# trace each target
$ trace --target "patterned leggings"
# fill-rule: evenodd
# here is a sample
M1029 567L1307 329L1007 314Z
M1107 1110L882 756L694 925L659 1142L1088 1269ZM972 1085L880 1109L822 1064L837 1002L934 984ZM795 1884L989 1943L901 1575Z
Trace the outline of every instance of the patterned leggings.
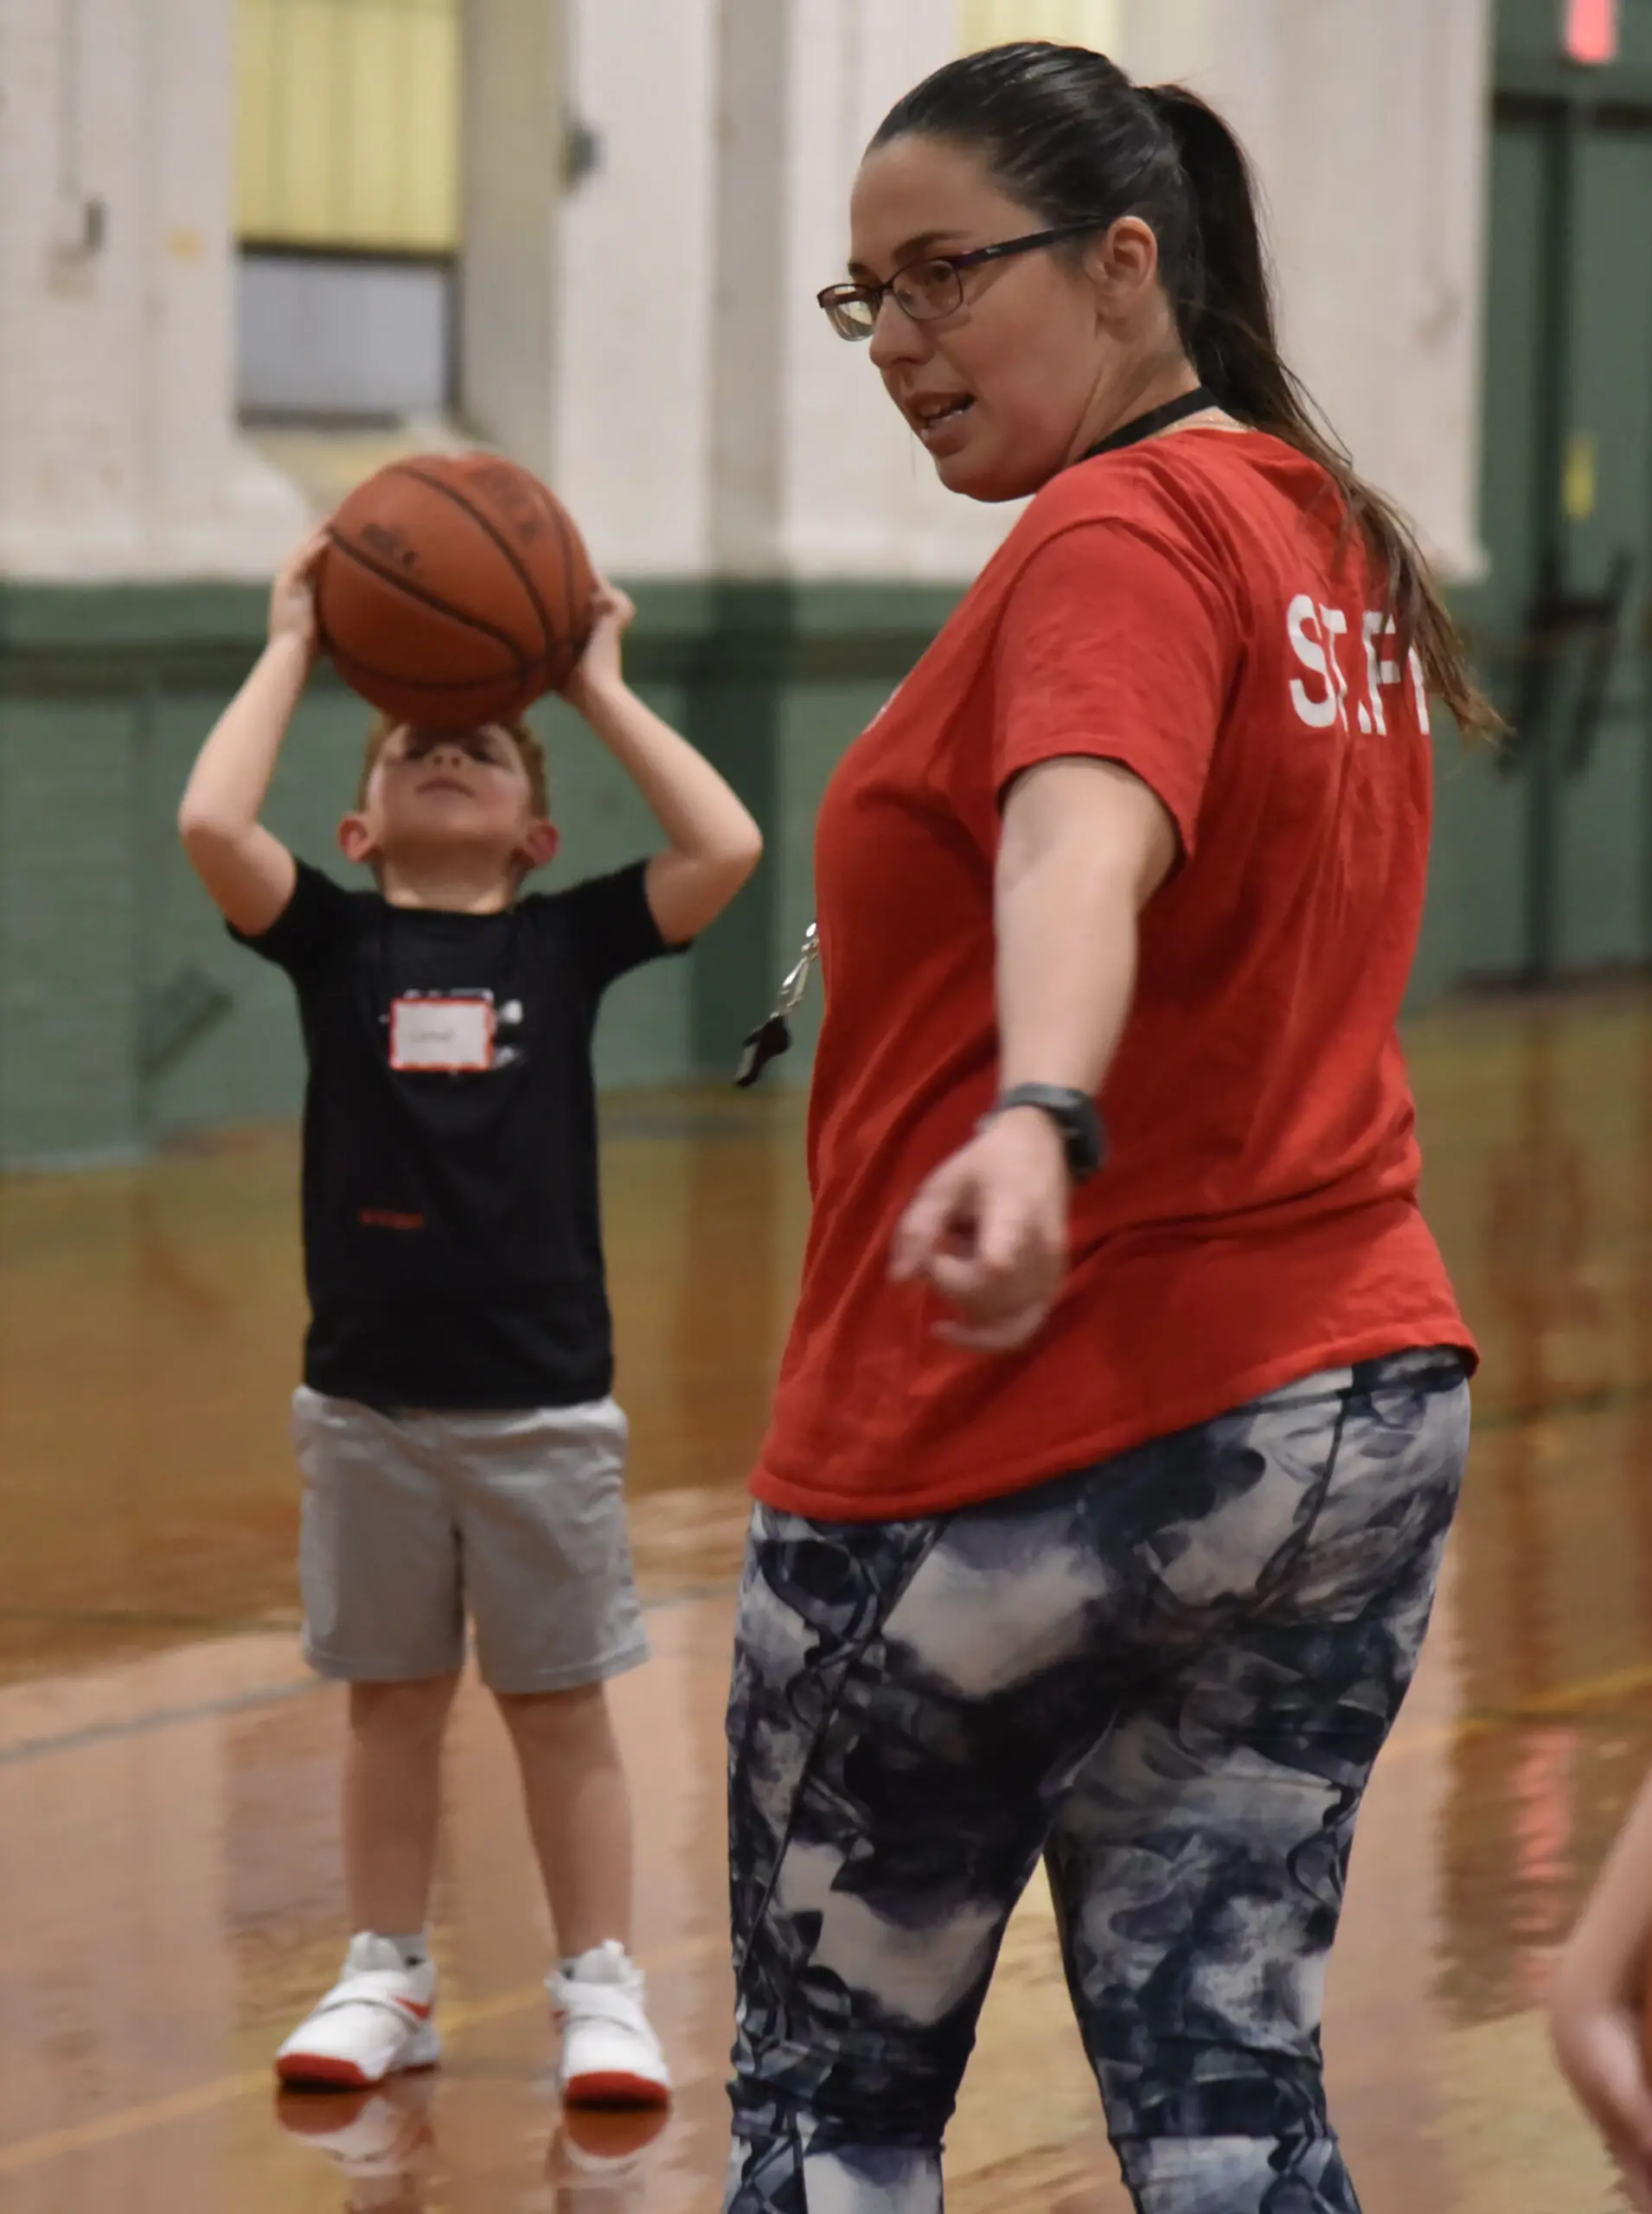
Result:
M1467 1452L1470 1395L1455 1353L1412 1352L1311 1378L1213 1421L1026 1493L932 1520L828 1526L759 1507L743 1578L730 1716L733 1917L738 2000L733 2148L724 2214L940 2214L941 2148L1006 1923L1041 1853L1047 1860L1073 2002L1125 2180L1142 2214L1357 2214L1357 2199L1325 2113L1318 2024L1361 1795L1414 1671Z

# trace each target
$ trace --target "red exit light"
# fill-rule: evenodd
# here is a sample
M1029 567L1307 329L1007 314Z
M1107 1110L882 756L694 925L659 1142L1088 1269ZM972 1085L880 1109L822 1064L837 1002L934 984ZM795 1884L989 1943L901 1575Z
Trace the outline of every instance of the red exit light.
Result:
M1618 0L1566 0L1566 49L1568 58L1578 64L1599 67L1617 61L1618 50Z

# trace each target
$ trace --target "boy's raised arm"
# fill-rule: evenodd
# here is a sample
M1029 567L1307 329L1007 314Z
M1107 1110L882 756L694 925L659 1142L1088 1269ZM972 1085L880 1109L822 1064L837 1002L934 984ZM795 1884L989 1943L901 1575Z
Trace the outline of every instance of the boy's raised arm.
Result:
M312 578L328 539L317 531L285 564L272 587L268 642L253 669L214 728L198 757L180 804L178 829L195 870L227 920L247 936L259 937L274 924L291 899L297 873L293 856L260 822L259 816L289 723L317 656L317 637Z
M599 584L594 630L565 694L631 777L650 806L669 843L648 863L647 899L661 935L669 944L683 944L706 927L733 898L761 858L762 839L757 823L722 777L682 737L644 704L624 680L619 646L636 611L626 596L605 581Z

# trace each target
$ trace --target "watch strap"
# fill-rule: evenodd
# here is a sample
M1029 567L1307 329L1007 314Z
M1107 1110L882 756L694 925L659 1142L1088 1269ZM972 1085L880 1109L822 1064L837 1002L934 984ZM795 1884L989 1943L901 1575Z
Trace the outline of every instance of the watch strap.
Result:
M1077 1089L1027 1082L1012 1087L998 1097L991 1111L993 1117L1015 1108L1029 1107L1041 1110L1053 1119L1061 1135L1069 1173L1075 1182L1083 1182L1098 1172L1106 1157L1105 1133L1097 1105L1089 1094Z

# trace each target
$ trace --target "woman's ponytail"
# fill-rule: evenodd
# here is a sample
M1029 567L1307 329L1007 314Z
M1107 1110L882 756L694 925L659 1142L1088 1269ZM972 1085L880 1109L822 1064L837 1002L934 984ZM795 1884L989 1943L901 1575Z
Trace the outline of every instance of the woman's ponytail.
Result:
M1147 88L1143 94L1172 139L1193 201L1194 233L1187 270L1166 272L1185 344L1203 381L1226 409L1252 423L1285 413L1291 400L1279 357L1271 287L1262 246L1252 172L1240 144L1218 114L1196 95L1180 86Z
M1238 419L1286 442L1322 467L1341 492L1351 528L1362 537L1402 639L1419 655L1430 688L1444 700L1465 732L1495 734L1503 726L1476 682L1460 634L1408 523L1389 501L1364 483L1281 356L1252 165L1225 120L1196 94L1179 86L1139 89L1107 58L1085 48L1028 42L987 49L947 64L896 104L874 138L874 146L912 131L978 150L1000 183L1051 226L1139 214L1157 235L1162 278L1189 359L1218 401Z
M1348 453L1329 431L1280 354L1270 278L1261 238L1255 178L1244 149L1221 117L1197 95L1180 86L1144 88L1143 96L1174 143L1192 200L1197 244L1185 270L1165 272L1184 343L1202 381L1234 417L1276 437L1316 461L1335 482L1379 573L1386 577L1388 604L1401 637L1418 653L1430 688L1444 698L1464 732L1493 736L1504 727L1475 678L1461 635L1408 522L1390 502L1359 478Z

